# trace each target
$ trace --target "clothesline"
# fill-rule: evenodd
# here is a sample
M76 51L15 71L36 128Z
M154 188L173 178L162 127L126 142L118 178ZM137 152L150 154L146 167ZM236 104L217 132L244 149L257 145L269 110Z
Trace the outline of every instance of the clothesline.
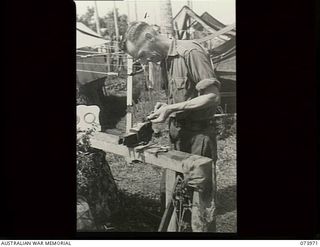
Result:
M106 54L95 54L81 55L77 54L78 57L95 57L102 56L106 56ZM113 55L110 56L126 57L128 56L124 54L115 54L109 53Z
M174 31L187 31L192 33L197 32L206 33L210 34L214 34L214 32L210 31L203 30L203 31L194 30L186 29L174 29ZM219 31L218 29L217 32ZM231 35L233 34L228 34Z
M107 63L87 63L77 62L77 64L78 64L82 65L80 64L87 65L100 65L101 66L114 65L118 67L127 67L127 65L118 65Z
M81 50L77 50L77 52L91 53L98 54L105 53L110 54L108 52L104 52L94 51L89 51ZM115 53L122 53L125 54L123 52L112 52Z
M100 53L102 54L95 54L81 55L77 54L76 56L81 58L94 57L106 56L108 55L122 57L127 57L127 55L123 54L106 53L105 53Z
M77 62L77 64L81 64L94 65L99 65L103 66L108 65L112 65L114 64L106 63L108 62L104 63L91 63L81 62ZM137 64L133 64L133 67L141 67L141 66ZM117 66L122 66L127 67L127 65L119 65Z
M81 70L77 69L77 72L81 72L92 73L102 74L107 75L113 75L118 76L118 73L116 72L103 72L95 71L85 70Z
M96 52L98 53L86 52L89 54L76 54L79 56L86 56L90 55L93 56L100 56L111 55L115 55L126 56L128 55L122 52Z

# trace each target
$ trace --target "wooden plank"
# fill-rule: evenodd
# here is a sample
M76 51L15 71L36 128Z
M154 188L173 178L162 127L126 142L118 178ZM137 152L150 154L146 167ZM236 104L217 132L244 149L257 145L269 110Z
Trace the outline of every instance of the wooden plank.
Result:
M120 145L116 143L118 136L116 136L101 132L96 132L98 133L94 133L90 139L92 148L100 149L106 152L110 152L115 154L129 158L132 160L139 160L149 164L152 164L163 168L172 170L178 172L183 172L182 165L183 161L191 157L192 156L197 158L196 161L199 164L206 164L210 163L211 166L212 159L205 157L200 156L173 150L163 153L159 153L156 158L155 153L158 147L152 146L139 153L135 149L140 147L133 148L129 148L123 145Z
M112 144L118 145L120 137L117 135L107 133L97 132L98 133L94 133L92 138L89 140L92 142L93 140L93 143L97 143L94 141L99 141L106 142ZM92 143L90 144L93 145L94 148L98 148L99 150L99 147L95 147ZM101 135L102 134L104 135Z
M171 200L172 194L174 190L174 188L176 177L176 172L172 170L167 169L166 172L166 202L166 206Z
M191 17L197 21L199 23L207 30L213 33L217 32L216 31L216 30L212 28L208 25L199 17L192 11L188 9L186 11L186 15L188 15L190 19L190 17Z
M220 31L214 31L213 34L212 34L200 39L197 39L196 41L201 43L202 42L209 41L207 40L213 39L230 31L234 29L236 25L234 24L232 24L224 28L219 30Z

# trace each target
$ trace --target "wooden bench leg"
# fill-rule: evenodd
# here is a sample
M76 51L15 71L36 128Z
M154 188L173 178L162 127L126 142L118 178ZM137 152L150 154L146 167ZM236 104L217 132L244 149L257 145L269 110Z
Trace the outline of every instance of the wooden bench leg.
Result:
M166 171L166 204L167 206L170 200L171 202L172 194L174 191L175 184L176 178L176 172L168 169ZM177 230L177 220L175 211L173 209L173 211L169 225L167 231L170 232L176 232Z
M165 232L169 231L173 232L177 231L177 223L176 215L174 209L173 200L172 195L176 186L178 181L176 178L176 172L168 169L166 169L164 173L165 181L165 208L160 225L158 231L161 232Z

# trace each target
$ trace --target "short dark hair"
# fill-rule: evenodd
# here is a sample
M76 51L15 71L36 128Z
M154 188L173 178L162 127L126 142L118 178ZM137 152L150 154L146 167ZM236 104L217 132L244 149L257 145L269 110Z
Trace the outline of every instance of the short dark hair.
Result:
M129 41L135 43L143 32L148 29L150 29L150 31L154 31L154 30L148 23L140 21L135 21L130 23L125 34L124 36L123 34L123 38L120 44L120 49L125 52L126 52L126 42Z

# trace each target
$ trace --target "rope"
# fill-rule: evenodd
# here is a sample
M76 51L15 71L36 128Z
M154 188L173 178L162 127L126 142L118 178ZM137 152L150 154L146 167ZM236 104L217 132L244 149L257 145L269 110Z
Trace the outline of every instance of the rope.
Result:
M102 66L112 65L116 66L114 64L106 63L101 64L103 63L91 63L77 62L77 64L78 64L82 65L80 64L87 65L85 64L90 65L97 65ZM127 67L127 65L117 65L117 67Z
M105 52L91 51L77 50L77 52L89 53L96 54L100 54L100 55L104 54L102 55L107 54L122 54L127 56L125 53L121 52L115 52L109 53L111 52Z
M98 54L82 54L84 55L77 54L78 57L93 57L104 56L109 55L121 57L125 57L128 55L117 53L102 53Z
M102 65L100 66L110 65L107 63L102 63L104 64L100 63L89 63L81 62L77 62L77 64L81 64L94 65Z
M116 72L101 72L95 71L83 70L77 69L78 72L81 72L94 73L108 75L117 75L118 77L118 73Z

